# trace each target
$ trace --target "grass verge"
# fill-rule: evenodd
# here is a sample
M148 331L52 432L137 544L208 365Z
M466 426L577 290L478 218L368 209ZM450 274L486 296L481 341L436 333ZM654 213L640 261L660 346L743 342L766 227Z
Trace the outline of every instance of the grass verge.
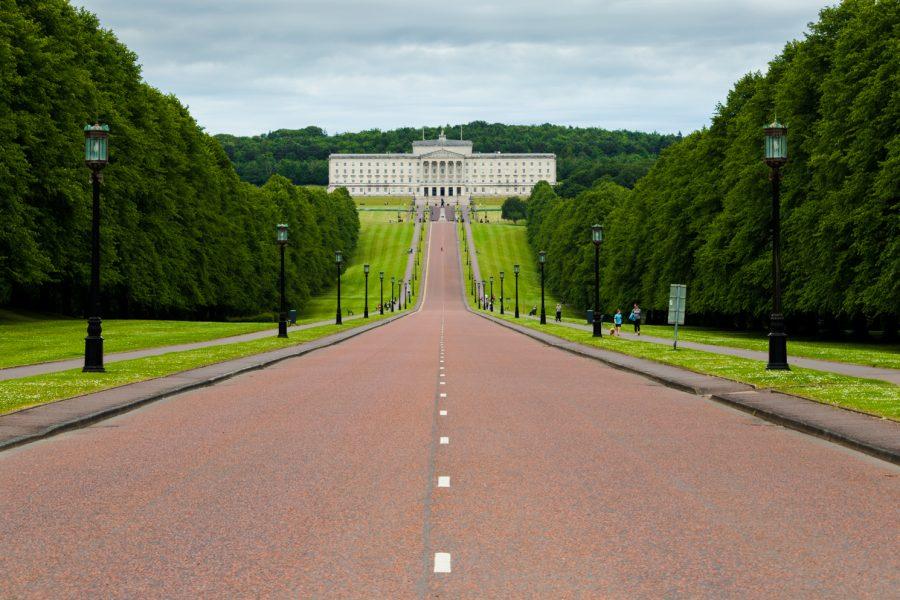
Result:
M79 319L48 318L40 315L26 316L10 311L0 311L0 368L5 368L82 357L84 352L84 338L86 334L86 321ZM269 329L277 330L277 323L242 323L111 319L103 321L104 347L105 353L112 353L211 340Z
M287 340L274 335L269 338L180 352L107 364L106 373L83 373L79 369L4 381L0 381L0 415L29 407L169 375L221 362L307 342L386 318L391 315L380 316L374 313L368 321L357 320L351 325L328 325L292 332Z
M515 319L505 316L500 318L574 342L674 366L698 373L715 376L748 384L761 389L771 389L824 403L895 420L900 420L900 387L887 382L852 377L816 370L794 367L789 371L767 371L760 361L683 348L676 351L667 346L606 336L602 338L593 338L591 333L551 323L542 326L534 319Z
M364 313L365 288L364 263L370 264L369 285L369 308L372 315L380 301L379 272L384 270L384 298L389 302L392 275L399 282L404 275L414 232L415 221L406 220L402 223L396 223L394 213L374 212L361 212L359 214L361 226L358 246L351 261L347 265L341 279L342 315L347 316L349 310L358 315ZM298 322L305 323L334 318L336 309L336 286L327 292L311 299L307 307L299 317Z

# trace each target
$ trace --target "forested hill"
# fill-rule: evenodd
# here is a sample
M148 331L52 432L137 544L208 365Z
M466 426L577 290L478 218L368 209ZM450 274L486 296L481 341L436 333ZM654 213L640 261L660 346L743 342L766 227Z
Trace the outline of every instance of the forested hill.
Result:
M771 308L771 191L768 168L763 162L763 126L776 116L788 127L789 160L783 169L782 206L784 306L792 331L853 326L860 333L869 326L895 332L900 311L900 50L900 2L846 0L837 6L824 9L804 40L789 43L764 74L749 74L737 82L709 126L666 149L648 174L631 191L606 183L573 198L558 198L547 185L537 188L531 198L529 232L534 249L548 250L548 282L562 298L586 307L593 279L588 225L595 221L605 223L601 295L605 312L641 301L646 308L666 310L670 283L687 283L688 318L756 325L765 323Z
M557 173L563 194L573 194L589 187L597 180L607 179L630 188L646 172L660 152L681 136L552 125L508 125L475 121L461 126L464 139L473 141L475 152L522 152L555 153L557 157ZM298 130L280 130L254 137L239 137L223 134L216 136L233 162L240 176L251 183L263 182L274 173L283 175L297 184L313 184L324 185L328 183L328 157L330 153L365 153L410 152L412 142L422 138L423 129L403 128L388 131L370 130L357 133L328 134L317 126ZM459 137L460 124L448 124L443 126L448 138ZM424 133L429 139L437 137L441 127L428 127Z
M88 171L83 162L83 125L96 119L110 125L110 163L103 172L102 211L102 280L103 316L128 315L203 317L256 314L277 307L277 254L274 240L276 223L288 222L294 243L288 252L288 299L300 309L307 298L333 282L333 250L340 247L350 256L357 242L359 220L351 199L344 193L302 189L277 176L260 188L241 181L218 143L200 129L181 102L143 83L135 56L109 32L100 28L96 17L61 0L34 2L0 2L0 304L80 315L87 296L90 266L91 197Z

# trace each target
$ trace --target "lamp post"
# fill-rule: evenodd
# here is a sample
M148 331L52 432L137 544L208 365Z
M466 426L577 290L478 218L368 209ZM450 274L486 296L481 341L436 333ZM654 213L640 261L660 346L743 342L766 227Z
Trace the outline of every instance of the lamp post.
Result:
M278 338L287 338L287 318L285 296L285 248L288 242L288 224L278 224L276 227L276 240L280 250L280 307L278 333Z
M336 317L335 323L338 325L342 324L341 305L341 276L342 254L341 250L335 250L335 262L337 270L337 294Z
M394 296L395 278L396 277L392 276L391 281L391 310L392 314L395 310L394 303Z
M380 314L384 316L383 295L383 290L384 272L380 270L379 274L380 286Z
M517 320L519 317L519 307L518 284L519 273L520 269L519 264L514 264L515 288L515 311L514 315Z
M482 306L483 310L487 310L487 282L483 279L481 283L482 297Z
M101 171L108 163L108 143L109 129L108 125L84 125L85 146L85 163L91 171L92 191L91 269L89 298L87 335L85 339L85 351L84 372L104 372L102 325L99 294L100 282L100 199Z
M489 306L490 311L493 312L493 297L494 299L493 290L493 283L494 279L492 275L489 278L490 285Z
M599 256L600 248L603 238L603 226L599 224L594 224L591 228L592 240L595 248L594 265L595 284L594 289L593 324L593 337L602 337L602 324L600 320L599 285Z
M545 301L544 274L544 268L546 257L546 252L542 250L539 253L539 259L541 278L541 301L540 324L546 324Z
M773 310L770 320L769 345L767 370L789 370L787 359L785 324L782 310L780 248L780 170L787 160L787 128L778 122L777 119L764 128L765 138L765 162L770 168L770 178L772 182L772 246Z
M504 271L500 271L499 276L500 274L500 314L503 315L504 313L504 300L503 283L505 275Z
M368 284L369 272L370 268L369 264L364 264L365 287L364 298L364 318L369 318L368 295Z

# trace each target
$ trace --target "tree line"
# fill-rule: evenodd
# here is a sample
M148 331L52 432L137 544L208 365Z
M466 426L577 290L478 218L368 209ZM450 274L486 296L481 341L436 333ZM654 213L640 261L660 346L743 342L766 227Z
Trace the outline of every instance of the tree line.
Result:
M349 257L356 246L360 222L348 193L299 188L282 176L271 176L259 187L241 181L219 143L203 131L176 97L164 94L143 82L135 55L99 24L95 15L61 0L0 3L0 256L0 305L46 310L73 315L83 314L89 281L91 201L89 174L83 163L83 124L96 120L110 124L110 163L103 172L102 205L102 291L105 315L204 318L259 314L277 308L278 253L274 241L276 223L285 222L290 225L286 291L292 306L302 308L308 298L334 283L333 250L342 249Z
M571 197L563 197L545 184L536 186L528 202L528 234L533 250L547 249L548 285L563 299L580 307L590 307L593 282L593 251L588 227L596 221L606 226L601 255L601 304L605 313L636 301L664 318L670 283L686 283L688 315L694 322L743 327L763 326L771 310L771 191L768 168L762 163L763 125L776 117L788 126L789 160L782 173L782 257L785 312L794 331L838 331L849 326L861 334L871 326L895 335L900 304L900 89L900 3L871 0L846 0L836 7L825 8L805 39L788 43L782 53L770 62L768 73L750 73L736 83L708 126L665 149L648 173L630 190L607 181Z
M564 194L574 194L588 188L597 180L609 180L630 188L647 171L661 150L675 142L681 136L552 125L508 125L476 121L468 123L418 129L409 127L385 131L375 129L354 133L327 134L322 128L312 126L297 130L279 130L258 136L244 137L222 134L216 136L243 179L252 183L263 183L273 174L281 174L297 184L327 185L328 181L328 156L332 153L395 153L410 152L412 142L423 137L436 138L442 128L450 139L461 133L465 139L473 141L474 149L480 152L553 153L557 155L557 178Z

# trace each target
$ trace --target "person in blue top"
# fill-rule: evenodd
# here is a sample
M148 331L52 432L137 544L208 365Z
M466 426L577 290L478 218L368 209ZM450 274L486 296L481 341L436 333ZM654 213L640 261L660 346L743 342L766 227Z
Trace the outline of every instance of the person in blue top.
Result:
M614 317L615 335L621 338L621 327L623 319L621 309L617 309Z

